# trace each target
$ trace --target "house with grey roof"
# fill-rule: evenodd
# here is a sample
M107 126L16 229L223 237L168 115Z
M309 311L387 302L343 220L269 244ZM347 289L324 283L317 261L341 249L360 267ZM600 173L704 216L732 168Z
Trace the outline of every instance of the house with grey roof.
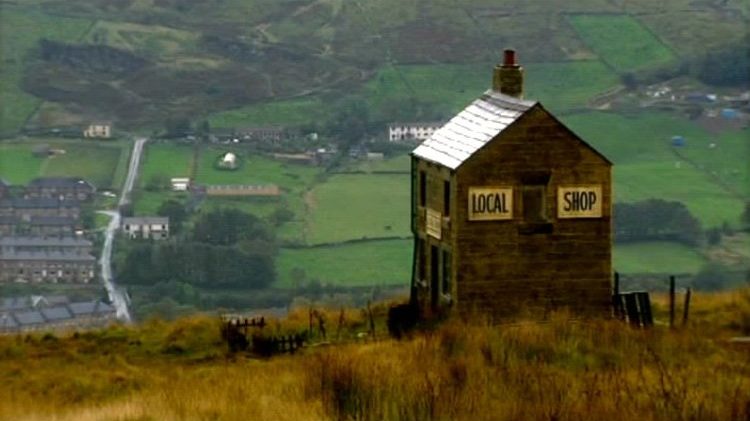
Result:
M149 216L145 217L127 217L122 219L121 228L126 235L132 239L152 239L156 240L167 239L169 236L169 217L162 217Z
M91 183L79 177L42 177L35 179L28 183L25 189L25 197L30 198L54 198L62 200L72 200L87 201L91 199L96 189Z
M80 203L76 200L61 200L57 198L41 197L33 198L13 198L0 200L0 216L15 216L21 218L23 222L29 222L33 217L46 216L70 217L77 220L80 216Z
M104 326L116 320L116 312L114 307L100 300L77 302L70 302L66 296L29 296L27 297L13 297L0 299L0 334L45 330L75 329Z

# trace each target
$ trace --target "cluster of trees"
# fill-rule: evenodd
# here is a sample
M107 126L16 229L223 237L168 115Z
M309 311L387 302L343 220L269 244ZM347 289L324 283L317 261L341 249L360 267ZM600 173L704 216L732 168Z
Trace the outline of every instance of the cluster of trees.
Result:
M118 277L129 284L150 285L172 281L205 288L247 288L256 289L268 287L275 279L274 261L277 251L275 236L262 220L235 209L219 209L199 216L191 231L179 237L179 241L156 242L137 242L130 247L120 267ZM182 223L186 215L179 210L180 204L165 202L161 210L176 221Z
M675 201L667 201L659 199L652 199L644 201L631 203L617 203L614 208L615 220L615 242L629 242L657 240L680 242L692 246L701 244L703 237L703 233L700 221L692 215L683 203Z

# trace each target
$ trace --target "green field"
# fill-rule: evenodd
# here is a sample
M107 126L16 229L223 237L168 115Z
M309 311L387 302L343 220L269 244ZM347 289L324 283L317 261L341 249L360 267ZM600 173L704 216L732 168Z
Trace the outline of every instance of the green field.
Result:
M284 163L280 161L257 155L250 155L241 149L223 148L206 148L201 151L200 160L196 177L196 182L202 184L250 184L254 185L275 184L289 191L299 192L312 182L320 171L317 167ZM238 155L242 162L240 168L234 171L220 170L215 168L216 160L226 152L232 152Z
M371 172L403 172L410 173L411 169L411 157L405 153L403 154L382 160L364 161L357 163L352 169L356 171Z
M722 136L723 141L719 147L709 150L708 145L714 137L692 122L667 113L650 113L631 118L609 113L584 113L565 117L564 122L580 135L614 162L615 201L624 201L628 202L656 198L681 201L686 204L692 213L701 220L705 228L720 225L725 221L736 225L744 202L734 194L721 187L709 171L720 171L734 181L742 182L747 176L747 156L742 137L737 134ZM694 157L701 165L696 167L674 156L670 138L675 135L682 135L688 139L686 147L679 148L680 152Z
M278 280L275 286L283 288L294 287L294 281L291 275L293 268L299 268L305 271L307 281L316 279L325 284L351 286L386 285L408 285L411 278L412 240L385 240L326 247L317 247L301 249L283 249L277 261ZM622 274L691 274L699 271L706 259L693 249L678 243L664 242L647 242L643 243L621 244L614 247L613 268Z
M41 175L41 167L46 159L33 156L31 152L33 147L27 144L13 143L8 144L0 144L0 178L4 179L8 182L15 185L22 185L26 184L31 180Z
M176 177L189 177L191 172L191 165L193 153L193 148L189 145L179 145L168 143L157 143L155 144L147 144L142 160L139 175L139 180L141 185L145 185L153 177L157 175L171 178Z
M581 15L570 15L569 21L584 40L599 56L605 62L620 72L645 69L669 63L675 59L675 54L634 18L626 15Z
M355 239L410 236L409 220L410 210L410 187L408 175L337 175L331 177L326 183L318 185L313 189L310 204L311 211L308 222L309 232L307 238L308 244L331 243Z
M235 128L253 126L282 125L302 125L317 121L325 120L328 116L325 106L321 100L315 97L303 97L305 98L290 99L258 104L212 114L208 120L211 127L222 128Z
M483 92L491 87L493 63L474 63L465 65L453 64L405 65L384 67L366 85L363 93L373 109L387 115L390 108L413 100L429 103L436 107L436 111L448 117L459 111ZM525 98L539 100L552 111L561 111L585 106L592 97L618 85L619 81L618 77L598 61L574 61L557 63L525 63Z
M9 4L3 4L2 9L0 29L0 51L2 55L2 72L0 72L0 92L2 92L2 101L0 101L0 133L12 133L17 131L34 111L41 101L20 89L24 73L24 66L42 38L60 41L73 41L82 37L91 25L91 20L46 15L38 12L21 10Z
M150 57L159 58L166 56L171 56L193 50L197 47L198 34L193 32L175 29L157 25L145 25L133 23L108 21L101 20L96 22L86 36L85 41L89 43L102 44L129 51L141 52Z
M614 270L624 274L645 274L650 273L676 274L697 273L707 260L694 249L678 243L666 242L641 242L629 244L618 244L614 249L613 264Z
M305 271L307 281L317 279L323 284L350 286L393 285L409 286L411 278L412 240L384 240L329 247L320 247L301 249L283 249L277 261L278 280L275 287L289 288L294 286L291 273L294 268L299 268Z
M0 144L0 178L4 178L12 184L27 184L31 179L42 176L74 176L81 177L93 183L97 188L106 189L119 186L115 177L122 162L122 155L128 153L123 143L114 143L98 144L90 141L74 142L61 142L52 140L48 143L41 141L30 141L23 143L14 143ZM34 157L32 153L34 146L43 145L48 145L52 148L64 150L66 153L43 158Z

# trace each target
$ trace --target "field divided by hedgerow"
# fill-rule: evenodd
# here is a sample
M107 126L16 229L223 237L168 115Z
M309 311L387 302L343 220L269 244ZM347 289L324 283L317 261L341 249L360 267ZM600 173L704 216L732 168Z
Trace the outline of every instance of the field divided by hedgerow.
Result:
M322 284L351 287L360 286L391 285L408 286L411 279L412 251L413 240L377 240L336 245L296 249L282 249L277 261L278 280L274 286L281 288L301 287L305 285L296 285L292 272L296 269L304 270L305 281L317 280Z
M718 184L711 171L720 171L733 180L741 180L747 175L746 154L741 153L743 146L738 134L723 135L724 142L715 142L716 137L696 124L667 113L645 113L630 117L609 113L594 112L566 116L563 122L614 162L614 181L615 201L629 202L655 198L680 201L686 204L692 213L701 220L705 228L721 225L725 221L736 226L744 201ZM678 149L679 153L694 157L695 165L680 158L674 153L671 138L676 135L684 136L687 140L686 145ZM718 143L714 148L709 147L711 143Z
M325 183L317 185L311 192L310 211L308 222L309 232L307 239L308 244L334 243L356 239L365 239L409 236L410 194L409 175L393 175L333 175Z
M669 63L676 58L673 52L634 18L627 15L595 15L578 14L567 17L569 21L580 35L590 47L605 62L619 72L639 70L650 68Z

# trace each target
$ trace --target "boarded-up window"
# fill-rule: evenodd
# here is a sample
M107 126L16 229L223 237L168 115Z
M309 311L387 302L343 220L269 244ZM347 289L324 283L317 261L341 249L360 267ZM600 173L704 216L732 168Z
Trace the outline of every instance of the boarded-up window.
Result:
M523 194L522 201L524 220L531 223L547 222L546 208L545 203L545 185L531 185L529 186L524 186L522 193Z

